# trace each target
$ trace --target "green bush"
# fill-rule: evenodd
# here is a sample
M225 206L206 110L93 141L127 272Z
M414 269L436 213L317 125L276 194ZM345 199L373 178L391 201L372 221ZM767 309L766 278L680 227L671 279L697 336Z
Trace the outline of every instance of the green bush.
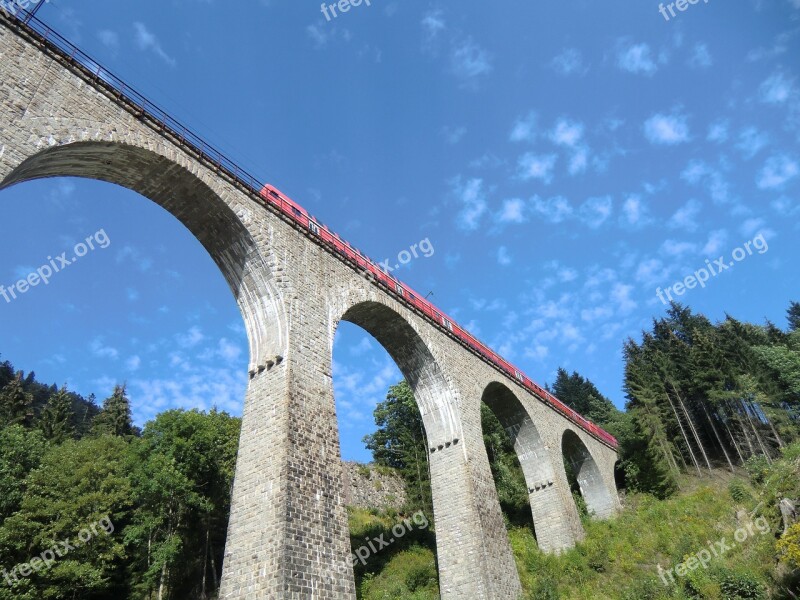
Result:
M762 484L771 467L766 457L762 455L750 457L745 463L745 468L752 482L757 485Z
M763 600L767 598L766 590L759 580L754 576L748 573L734 573L724 577L720 583L720 587L723 595L723 600Z
M749 503L752 501L752 497L744 481L738 478L730 480L729 487L729 492L734 501L740 504Z

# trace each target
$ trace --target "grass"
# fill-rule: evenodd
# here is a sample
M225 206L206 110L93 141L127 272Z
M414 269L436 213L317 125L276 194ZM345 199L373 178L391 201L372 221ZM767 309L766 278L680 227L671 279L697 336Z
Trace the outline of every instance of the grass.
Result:
M586 538L574 548L557 556L546 555L540 552L528 529L512 529L509 534L527 599L551 599L579 600L618 598L623 600L690 599L726 600L736 598L766 598L765 591L771 586L775 549L774 533L761 534L755 526L754 533L718 557L712 556L707 568L698 566L684 577L674 576L674 583L665 575L667 586L659 576L658 565L668 571L715 542L734 543L734 533L748 521L738 522L736 512L746 507L737 506L728 491L727 481L706 479L699 487L663 501L644 495L630 497L627 508L617 518L606 521L591 521L585 524Z
M741 543L734 543L734 533L753 520L742 517L752 510L759 495L746 480L718 476L712 479L685 479L681 493L667 500L659 500L647 495L627 496L625 509L617 518L605 521L585 521L586 538L574 548L557 556L540 552L530 527L511 526L509 537L527 600L663 600L741 600L792 597L776 593L775 548L777 523L770 523L768 533L762 535L756 526ZM355 565L359 598L366 600L390 599L433 600L439 598L435 554L435 538L432 530L418 531L369 558L366 565ZM387 532L404 517L396 514L381 514L376 511L351 510L351 535L354 547L365 544L365 540ZM666 586L659 576L658 564L665 570L672 569L715 542L723 541L733 547L710 559L707 569L699 566L683 577L675 576Z

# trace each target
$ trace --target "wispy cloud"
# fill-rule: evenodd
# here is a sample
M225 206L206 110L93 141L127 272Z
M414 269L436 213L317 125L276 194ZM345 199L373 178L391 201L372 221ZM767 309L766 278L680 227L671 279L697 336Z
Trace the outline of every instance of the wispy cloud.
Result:
M550 65L555 71L564 76L577 75L582 75L588 72L588 68L584 63L582 54L577 48L566 48L558 55L551 60Z
M666 145L674 145L688 142L690 138L689 129L686 117L681 115L667 115L658 113L652 116L644 122L644 133L646 138L653 144Z
M140 22L134 22L133 26L135 31L135 41L140 50L153 52L167 64L172 67L176 66L176 60L168 55L163 49L159 41L154 34L150 32L144 24Z
M553 172L557 159L557 154L552 154L538 155L534 153L526 153L519 158L518 163L520 177L524 180L539 180L546 184L551 183L553 176Z
M460 179L453 180L453 188L457 201L463 206L457 215L457 225L462 229L468 231L475 231L479 226L482 218L487 211L487 202L483 188L483 179L475 178L462 183Z
M645 43L632 44L624 40L618 41L617 56L617 65L619 69L634 74L640 74L651 76L657 71L658 67L652 55L651 49L649 45Z
M796 177L800 174L800 166L797 161L787 155L776 155L769 158L760 172L757 179L757 184L760 189L782 189L788 182Z

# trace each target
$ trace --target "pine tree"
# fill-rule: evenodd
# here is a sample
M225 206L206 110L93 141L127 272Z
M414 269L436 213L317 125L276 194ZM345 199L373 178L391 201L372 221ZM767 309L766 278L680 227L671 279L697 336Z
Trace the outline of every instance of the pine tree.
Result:
M557 370L557 376L551 390L557 398L591 421L603 427L613 419L618 411L611 401L600 393L593 383L576 372L570 375L562 367Z
M0 425L5 426L16 424L28 425L33 416L33 410L32 408L33 396L25 390L25 386L23 380L23 373L20 371L13 380L6 385L0 392Z
M50 397L40 416L38 425L45 438L57 444L61 443L67 439L74 437L75 431L72 421L74 416L71 398L65 386L64 386Z
M800 303L792 301L789 308L787 310L787 315L789 330L792 332L800 330Z
M126 390L125 386L116 385L113 394L103 402L103 410L94 418L92 430L95 434L102 434L118 436L124 436L133 435L135 431L132 420L130 402L126 394Z

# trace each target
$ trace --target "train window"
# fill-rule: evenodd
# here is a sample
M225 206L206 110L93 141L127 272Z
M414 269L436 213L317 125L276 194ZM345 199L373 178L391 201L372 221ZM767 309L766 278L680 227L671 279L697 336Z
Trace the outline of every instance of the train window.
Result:
M309 230L315 234L319 235L319 228L316 222L310 219L308 224Z
M520 372L515 370L515 376L519 381L523 381L523 377L521 373Z
M404 295L404 290L400 284L396 284L395 287L398 294L402 296Z
M452 324L450 321L443 317L442 320L444 327L451 331L453 330L452 325Z
M297 208L296 207L292 207L292 209L293 213L297 216L302 216L302 212Z
M279 194L273 190L269 190L269 194L276 198L280 198Z
M416 300L415 296L412 294L408 294L408 298L411 302L415 302Z

